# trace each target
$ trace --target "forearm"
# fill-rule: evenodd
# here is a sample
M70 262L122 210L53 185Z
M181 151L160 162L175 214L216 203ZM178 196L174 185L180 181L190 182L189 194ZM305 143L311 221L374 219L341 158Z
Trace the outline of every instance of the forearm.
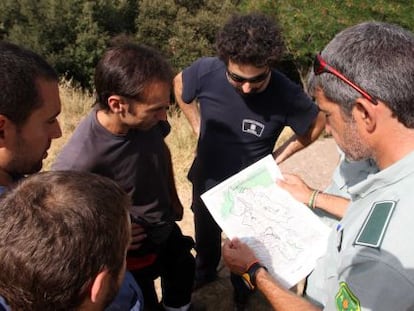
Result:
M340 219L344 216L346 210L349 204L349 200L345 198L321 192L315 197L314 203L313 205L317 208L321 209L330 214Z
M198 106L199 105L195 102L190 103L192 104L187 104L183 103L180 107L186 117L188 121L189 122L194 134L198 137L199 137L200 133L200 114Z
M273 153L275 159L277 164L281 163L295 153L309 145L319 137L325 125L325 118L323 114L319 113L312 124L309 129L304 135L300 136L295 134L292 136Z
M277 181L277 184L282 188L289 192L295 199L303 203L312 209L316 208L321 209L330 214L338 218L342 218L349 204L349 200L343 197L330 194L322 192L322 191L310 188L299 176L285 173L284 178Z
M284 288L275 280L274 280L266 270L260 269L256 275L256 281L257 287L264 295L270 303L274 310L281 311L292 311L303 310L312 311L321 310L321 309L313 305L305 299L297 295L291 291Z
M191 126L194 133L198 138L200 131L200 114L197 102L185 103L182 98L183 85L182 80L182 73L179 73L174 80L174 88L175 98L178 105L184 114Z
M348 199L338 196L326 193L321 191L306 187L301 189L301 195L296 194L296 198L300 201L305 204L310 208L313 209L317 208L323 210L339 219L342 219L349 203Z
M277 164L281 163L287 159L292 155L298 151L304 148L306 146L297 138L299 137L295 134L292 136L278 148L273 152L273 157L274 157Z

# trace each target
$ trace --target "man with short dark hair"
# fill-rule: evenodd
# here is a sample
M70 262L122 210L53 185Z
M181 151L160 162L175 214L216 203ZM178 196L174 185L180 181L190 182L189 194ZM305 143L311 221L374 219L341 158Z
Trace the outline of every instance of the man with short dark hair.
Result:
M52 140L61 136L61 130L57 118L61 110L58 85L58 77L53 68L41 57L35 53L11 43L0 41L0 48L0 172L0 193L2 193L10 186L25 175L38 172L42 167L43 160L46 156ZM0 310L7 310L6 304L0 296Z
M38 55L11 43L0 42L0 169L0 186L2 190L24 175L38 172L42 167L43 160L46 156L52 140L61 136L61 131L57 118L61 110L58 85L58 78L52 67Z
M42 167L43 160L46 156L52 140L61 136L61 130L57 118L61 110L61 105L59 96L58 77L55 71L42 57L35 53L11 43L0 42L0 87L1 91L0 96L0 194L26 175L38 172ZM124 282L121 293L110 307L117 308L123 304L125 290L129 293L127 304L131 303L133 308L137 308L142 305L139 289L134 281L129 283ZM0 310L8 310L6 303L0 296ZM131 294L135 298L130 302Z
M15 187L3 195L0 201L0 294L6 299L12 310L52 311L63 310L103 310L114 298L122 281L125 270L125 257L130 238L130 229L129 212L130 200L126 193L110 179L88 173L67 172L46 172L33 175L23 180Z
M128 268L134 275L144 294L145 308L149 310L157 310L161 308L186 311L190 308L194 270L194 259L190 251L193 245L192 239L184 236L175 221L183 217L183 208L178 198L175 186L170 153L164 139L170 130L166 113L170 103L172 72L169 64L159 53L150 48L129 42L122 41L107 49L97 65L95 73L96 103L95 107L79 125L70 139L59 154L52 168L57 169L89 171L112 178L132 197L131 217L132 221L132 244L127 258ZM154 286L154 278L161 276L163 306L159 305Z
M351 202L345 215L330 235L326 254L318 260L316 267L307 279L306 300L285 289L267 273L252 250L239 240L227 241L223 247L223 255L226 263L233 272L249 276L250 280L268 299L276 310L414 310L414 246L409 237L414 236L413 218L414 150L414 61L414 34L398 26L377 22L366 22L343 30L316 56L313 71L310 77L310 89L327 120L326 131L331 134L347 158L351 160L374 159L379 171L349 188Z
M193 185L193 196L192 209L194 213L196 250L196 279L195 288L217 279L217 268L221 255L221 230L215 222L200 198L201 194L242 169L273 152L275 143L285 126L290 126L296 134L273 153L277 163L282 162L291 155L317 139L324 126L323 114L319 114L316 106L300 87L274 68L281 59L284 47L280 29L270 17L256 13L245 15L234 15L218 33L216 43L218 57L206 57L199 59L176 76L174 81L176 99L198 138L197 153L189 173L189 178ZM246 300L243 291L244 286L238 277L232 276L232 282L241 291L236 291L235 299L239 309L243 309Z

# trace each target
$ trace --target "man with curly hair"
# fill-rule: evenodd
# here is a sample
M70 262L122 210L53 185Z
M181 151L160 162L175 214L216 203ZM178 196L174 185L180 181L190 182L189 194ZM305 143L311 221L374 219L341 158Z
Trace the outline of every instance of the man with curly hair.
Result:
M300 87L291 81L275 68L282 55L283 45L280 29L271 18L261 14L255 13L246 15L234 15L218 33L216 44L218 57L203 57L177 75L174 80L174 84L176 99L198 138L197 153L189 173L189 178L193 185L193 198L192 207L194 214L197 257L196 258L196 288L215 280L217 276L217 268L221 254L221 230L216 223L200 199L201 194L242 169L273 152L275 160L279 163L317 139L324 126L324 117L319 114L316 106ZM295 133L287 142L274 152L275 142L285 126L290 126ZM245 295L236 290L235 295L236 301L243 305ZM236 288L243 288L240 278L232 276L232 281Z

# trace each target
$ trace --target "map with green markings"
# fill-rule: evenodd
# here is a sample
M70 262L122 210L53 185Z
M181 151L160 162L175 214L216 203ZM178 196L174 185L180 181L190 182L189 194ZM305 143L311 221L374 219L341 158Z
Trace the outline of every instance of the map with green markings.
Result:
M329 228L321 222L317 216L303 204L295 200L289 193L277 186L276 179L283 177L271 154L203 194L202 198L210 212L225 234L230 238L238 237L254 249L261 262L265 265L274 276L287 287L291 287L301 280L314 268L317 258L321 256L325 249Z

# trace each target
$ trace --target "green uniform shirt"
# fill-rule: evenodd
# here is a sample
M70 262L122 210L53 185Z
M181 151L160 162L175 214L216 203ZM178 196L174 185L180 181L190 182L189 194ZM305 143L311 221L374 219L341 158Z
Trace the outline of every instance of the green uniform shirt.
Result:
M378 168L375 162L371 159L366 159L358 161L351 161L346 158L342 150L338 149L340 156L339 163L333 172L331 184L324 190L325 193L343 197L349 199L350 199L350 195L348 192L348 188L364 180L369 176L378 172ZM336 226L338 219L334 216L321 209L315 209L314 211L321 219L325 224L331 227Z
M349 188L352 201L345 216L331 234L328 245L327 254L319 260L317 266L308 279L306 294L309 298L321 304L327 310L373 310L377 311L404 310L414 310L414 242L410 239L414 239L414 151L404 158L386 169L370 176L365 180Z

